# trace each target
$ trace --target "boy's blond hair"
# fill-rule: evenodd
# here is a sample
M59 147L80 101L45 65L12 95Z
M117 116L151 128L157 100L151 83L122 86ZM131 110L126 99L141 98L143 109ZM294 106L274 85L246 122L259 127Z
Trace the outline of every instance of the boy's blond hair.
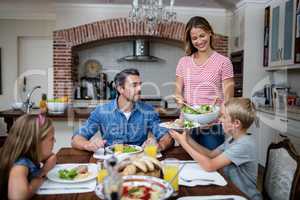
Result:
M226 111L233 121L234 120L239 120L243 129L248 129L254 121L256 118L256 113L254 104L253 104L249 98L231 98L224 104Z

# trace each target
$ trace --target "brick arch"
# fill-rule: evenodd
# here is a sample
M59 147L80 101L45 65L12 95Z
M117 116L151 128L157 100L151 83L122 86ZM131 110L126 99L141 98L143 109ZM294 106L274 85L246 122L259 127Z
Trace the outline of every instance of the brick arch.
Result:
M185 24L181 22L174 22L167 24L160 24L158 27L158 31L154 34L147 33L145 23L130 23L127 18L118 18L114 19L109 19L73 27L68 29L58 30L53 32L53 46L54 50L53 55L54 83L54 96L56 97L67 96L72 97L74 84L77 79L77 69L73 66L77 63L76 58L72 50L76 47L90 43L95 42L118 38L139 37L143 37L147 36L183 43L184 31ZM227 54L228 46L227 36L217 35L215 44L217 51L223 54Z

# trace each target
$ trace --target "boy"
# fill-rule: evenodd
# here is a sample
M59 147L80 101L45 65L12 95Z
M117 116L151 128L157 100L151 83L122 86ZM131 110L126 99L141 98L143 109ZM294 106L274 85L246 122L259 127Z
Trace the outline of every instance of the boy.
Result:
M215 171L221 168L224 168L224 174L243 192L252 200L257 200L262 199L260 194L256 189L256 176L257 172L256 149L255 140L247 133L247 129L251 126L255 118L255 108L252 102L246 98L230 98L222 107L221 116L221 120L225 133L230 136L225 142L214 150L209 150L193 141L185 132L181 134L173 130L169 132L173 138L178 141L191 157L199 163L204 170L209 171Z

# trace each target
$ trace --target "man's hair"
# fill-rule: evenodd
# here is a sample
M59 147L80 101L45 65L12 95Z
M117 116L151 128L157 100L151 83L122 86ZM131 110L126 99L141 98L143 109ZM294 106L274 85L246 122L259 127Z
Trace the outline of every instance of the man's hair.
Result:
M133 68L128 68L130 69L125 69L118 73L116 75L114 79L115 86L116 90L118 86L124 87L124 86L126 79L129 75L133 75L140 76L140 74L138 70Z
M233 121L234 120L239 120L243 129L248 129L256 118L256 112L254 104L253 104L249 98L231 98L224 104L226 111Z

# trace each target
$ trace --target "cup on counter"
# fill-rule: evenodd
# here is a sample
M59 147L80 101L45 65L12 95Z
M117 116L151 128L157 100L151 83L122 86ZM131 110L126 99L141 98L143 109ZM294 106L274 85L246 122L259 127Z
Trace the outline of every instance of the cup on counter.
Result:
M162 161L163 176L164 180L168 181L171 185L173 188L175 192L174 195L178 194L179 186L179 160L174 158L169 158Z

